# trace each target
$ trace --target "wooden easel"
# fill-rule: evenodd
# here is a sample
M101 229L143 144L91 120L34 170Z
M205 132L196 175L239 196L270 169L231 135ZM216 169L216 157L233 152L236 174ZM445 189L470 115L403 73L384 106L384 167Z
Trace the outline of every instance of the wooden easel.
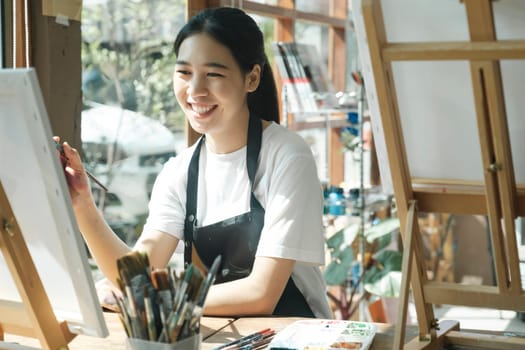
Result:
M363 18L381 118L388 157L404 243L403 278L394 349L436 349L445 344L449 344L497 349L525 349L525 339L474 333L460 332L459 322L438 323L434 316L433 304L460 305L521 311L525 310L525 295L521 283L514 223L516 216L525 216L525 192L516 186L499 61L503 59L525 59L525 40L496 41L492 4L491 0L459 0L465 7L470 35L470 42L388 43L381 4L379 0L362 0ZM392 72L392 61L424 61L428 60L460 60L469 61L483 168L483 184L478 186L461 182L449 183L438 181L424 183L426 187L413 187L418 182L410 175ZM426 274L422 246L417 219L417 212L434 212L479 215L486 215L489 219L496 274L496 286L471 286L428 281ZM419 336L404 344L409 288L411 284L418 320ZM435 189L442 185L447 187L446 193Z
M58 322L53 311L51 304L42 284L40 277L36 269L15 216L12 210L3 187L0 181L0 249L6 261L23 303L0 300L0 341L4 339L4 334L8 333L37 338L43 349L49 350L68 349L68 343L76 336L69 332L66 322ZM0 349L3 347L0 342Z

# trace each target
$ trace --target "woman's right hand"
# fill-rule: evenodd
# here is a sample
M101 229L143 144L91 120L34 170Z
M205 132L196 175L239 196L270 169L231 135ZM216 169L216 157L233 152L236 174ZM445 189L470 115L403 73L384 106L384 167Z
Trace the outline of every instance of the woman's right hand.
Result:
M57 149L63 148L58 151L61 163L63 167L71 198L74 207L88 201L93 201L91 190L87 175L79 154L77 150L69 145L67 142L61 142L59 137L55 135L54 140L59 145Z

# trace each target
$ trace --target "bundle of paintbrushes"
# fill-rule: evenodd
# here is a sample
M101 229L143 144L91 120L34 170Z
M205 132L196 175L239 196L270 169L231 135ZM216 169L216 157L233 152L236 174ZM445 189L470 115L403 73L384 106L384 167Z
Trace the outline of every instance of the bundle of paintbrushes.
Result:
M214 348L213 350L256 350L266 348L276 334L276 331L270 328L268 328L254 333L235 340L223 345Z
M121 320L129 338L141 339L151 341L165 343L173 343L193 336L199 333L200 321L203 311L203 307L209 288L214 282L221 259L219 255L215 260L209 271L204 272L191 263L179 276L169 268L155 269L150 266L148 256L144 253L132 252L117 260L117 265L119 272L119 286L123 294L122 298L115 297L121 312Z

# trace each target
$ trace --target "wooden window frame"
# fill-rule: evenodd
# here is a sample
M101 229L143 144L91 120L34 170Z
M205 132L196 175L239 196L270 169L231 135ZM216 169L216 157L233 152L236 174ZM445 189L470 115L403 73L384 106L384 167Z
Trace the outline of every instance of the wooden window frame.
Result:
M55 18L42 15L42 5L48 0L31 0L31 49L33 56L33 61L37 71L54 133L67 140L78 149L82 149L80 135L82 95L81 90L81 44L80 22L72 20L67 27L57 24ZM348 0L330 0L330 15L306 12L295 10L295 0L278 0L276 5L270 5L244 0L186 0L186 14L187 18L208 7L227 6L242 7L246 12L274 18L275 22L275 41L293 41L295 21L304 21L327 26L329 31L328 73L336 90L344 90L346 86L346 47L345 36L348 8ZM329 145L330 149L329 170L332 183L341 183L344 178L344 157L340 140L340 127L335 127L330 130ZM188 145L194 143L199 136L187 123L186 130L186 141ZM8 62L10 52L6 51L6 61ZM11 0L22 4L24 0ZM282 85L277 77L278 88Z

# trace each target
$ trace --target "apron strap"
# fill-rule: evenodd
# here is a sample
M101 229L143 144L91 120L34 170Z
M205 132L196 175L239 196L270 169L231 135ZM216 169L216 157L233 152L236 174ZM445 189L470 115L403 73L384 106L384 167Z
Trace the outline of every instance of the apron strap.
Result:
M199 163L201 147L205 137L204 134L199 140L191 159L188 171L186 209L186 215L184 223L184 238L185 242L184 255L184 266L185 270L192 261L193 228L196 223L197 190L199 169L198 165Z
M189 164L188 171L186 209L186 216L184 224L184 238L185 242L184 255L184 265L186 269L192 260L193 233L193 229L196 225L197 199L198 189L199 161L202 144L206 137L203 135L198 142ZM248 176L250 181L251 189L251 208L261 205L253 194L255 176L257 169L260 150L262 142L262 123L259 118L250 116L249 121L247 141L247 153L246 158Z
M253 197L254 184L255 180L255 176L258 165L258 160L262 142L262 123L260 119L255 117L250 117L249 120L248 136L247 145L247 160L246 158L248 176L251 184L251 192Z

